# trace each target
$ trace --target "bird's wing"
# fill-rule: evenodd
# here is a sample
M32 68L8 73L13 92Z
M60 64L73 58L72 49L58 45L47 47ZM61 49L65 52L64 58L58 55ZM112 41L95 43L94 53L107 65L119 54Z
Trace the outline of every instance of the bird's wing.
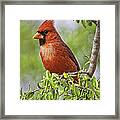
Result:
M68 52L67 56L68 54L69 56L69 58L74 62L77 67L78 72L80 69L78 62L75 57L73 53L69 47L63 42L62 46L65 48L66 52Z

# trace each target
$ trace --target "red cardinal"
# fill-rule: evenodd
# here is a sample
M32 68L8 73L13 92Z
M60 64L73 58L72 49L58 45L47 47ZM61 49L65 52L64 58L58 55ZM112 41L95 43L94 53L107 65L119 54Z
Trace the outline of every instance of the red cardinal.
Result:
M48 70L53 73L62 74L65 72L76 72L80 70L79 64L78 63L75 57L70 49L62 39L57 31L54 26L54 21L52 20L46 20L40 25L36 33L33 37L34 39L38 39L39 40L40 50L40 55L42 59L43 64L46 70ZM77 82L78 79L73 79Z

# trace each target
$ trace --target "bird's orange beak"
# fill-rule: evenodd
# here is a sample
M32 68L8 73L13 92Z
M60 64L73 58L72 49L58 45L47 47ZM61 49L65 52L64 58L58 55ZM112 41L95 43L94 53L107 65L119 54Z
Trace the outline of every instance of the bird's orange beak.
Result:
M33 37L33 39L43 39L43 35L41 35L41 34L37 32Z

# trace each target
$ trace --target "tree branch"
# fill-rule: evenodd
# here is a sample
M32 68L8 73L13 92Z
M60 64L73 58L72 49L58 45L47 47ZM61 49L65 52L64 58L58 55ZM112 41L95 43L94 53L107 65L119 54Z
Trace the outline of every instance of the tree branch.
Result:
M88 70L89 71L87 71L89 76L92 77L96 68L97 59L100 47L100 22L99 19L96 23L96 30L94 38L93 43L92 51L90 59L90 64Z

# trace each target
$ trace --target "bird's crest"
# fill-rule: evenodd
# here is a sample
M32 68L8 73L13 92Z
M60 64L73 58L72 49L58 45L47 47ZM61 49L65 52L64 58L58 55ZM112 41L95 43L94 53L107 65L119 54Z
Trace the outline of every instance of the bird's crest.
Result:
M46 20L40 25L39 30L48 29L48 30L54 28L54 20Z

